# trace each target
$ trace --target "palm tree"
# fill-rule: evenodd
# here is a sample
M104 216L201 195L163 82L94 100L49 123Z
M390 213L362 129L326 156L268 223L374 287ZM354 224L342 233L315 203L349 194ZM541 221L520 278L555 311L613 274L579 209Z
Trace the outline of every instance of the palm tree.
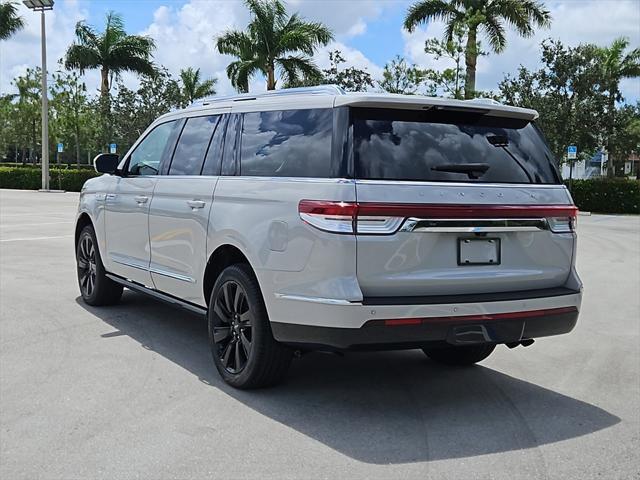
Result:
M611 152L613 149L610 143L614 135L614 131L616 123L616 102L624 100L619 88L620 81L624 79L640 77L640 48L636 48L630 52L626 52L629 45L629 40L625 38L617 38L610 46L601 48L599 53L601 58L602 68L603 87L607 94L608 111L607 128L607 151ZM613 176L615 172L613 167L607 169L608 176ZM611 164L615 163L613 158Z
M332 32L321 23L305 21L295 13L289 16L281 0L245 0L246 5L250 11L252 19L245 31L228 31L216 40L219 53L231 55L239 58L227 66L227 72L232 84L238 91L247 92L250 78L260 71L267 78L267 90L273 90L276 86L276 72L283 78L287 84L295 84L310 78L321 78L321 73L311 59L317 47L325 45L334 38Z
M478 41L478 30L482 29L491 47L495 53L500 53L506 46L505 24L514 28L521 36L528 37L534 33L534 25L541 27L546 27L550 25L551 17L543 3L537 0L422 0L409 7L403 26L411 33L421 23L436 20L443 20L446 26L444 36L446 41L452 41L456 28L463 27L467 32L467 39L465 50L466 73L465 78L465 99L473 98L476 84L476 63L479 52Z
M208 79L201 81L199 68L195 70L191 67L180 71L180 76L182 84L181 93L184 104L188 105L192 103L196 100L216 93L215 86L217 82L217 78Z
M82 21L76 24L76 41L67 50L65 61L65 67L69 69L78 69L82 73L88 69L100 69L101 73L100 95L102 100L107 99L114 77L118 77L123 71L130 71L140 74L153 75L156 70L151 60L155 44L153 39L145 36L127 35L121 15L110 11L106 17L106 24L104 32L100 34Z
M19 30L23 28L24 24L23 20L17 13L16 5L12 2L4 2L0 4L0 40L6 40Z

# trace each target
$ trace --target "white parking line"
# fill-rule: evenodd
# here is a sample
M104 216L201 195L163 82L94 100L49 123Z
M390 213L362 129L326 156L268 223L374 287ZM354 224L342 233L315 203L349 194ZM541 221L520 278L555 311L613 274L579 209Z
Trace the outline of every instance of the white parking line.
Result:
M69 238L74 236L72 235L65 235L61 236L57 236L35 237L27 238L5 239L0 239L0 242L13 242L26 241L47 240L52 239Z
M50 222L42 223L20 224L5 224L1 226L6 227L24 227L35 226L48 225L67 224L71 224L75 222L69 221L65 221L63 222Z

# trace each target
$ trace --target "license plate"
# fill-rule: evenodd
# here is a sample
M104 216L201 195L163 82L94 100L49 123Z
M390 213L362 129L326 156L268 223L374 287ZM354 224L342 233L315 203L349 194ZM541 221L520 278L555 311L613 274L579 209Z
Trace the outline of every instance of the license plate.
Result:
M501 257L500 253L500 239L496 238L458 238L458 265L495 265L500 264Z

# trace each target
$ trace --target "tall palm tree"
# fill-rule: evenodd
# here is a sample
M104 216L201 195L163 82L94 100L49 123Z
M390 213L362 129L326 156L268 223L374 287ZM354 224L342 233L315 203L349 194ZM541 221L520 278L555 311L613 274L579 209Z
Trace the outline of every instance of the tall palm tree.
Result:
M6 40L19 30L23 28L24 24L23 20L17 13L16 5L12 2L2 2L0 5L0 40Z
M480 28L485 35L492 49L496 53L503 51L506 46L505 24L514 28L521 36L528 37L534 33L534 26L545 27L550 26L551 16L543 3L537 0L422 0L409 7L403 26L411 33L421 23L436 20L443 20L446 26L444 34L446 41L452 41L455 29L461 27L467 30L467 39L465 50L466 73L465 78L465 99L473 98L476 84L476 65L479 52L478 41L478 33Z
M76 41L68 48L65 59L65 67L71 69L78 69L82 73L88 69L101 69L101 82L100 91L101 99L107 99L114 77L118 77L123 71L130 71L140 74L153 75L156 70L151 60L155 44L152 38L144 36L128 35L124 28L124 23L121 15L110 11L106 17L106 25L103 33L99 34L93 28L82 21L77 23L75 31Z
M616 123L616 102L624 100L619 87L621 80L640 77L640 48L636 48L626 53L630 41L626 38L619 38L614 40L610 46L599 49L602 65L602 69L603 87L607 94L608 111L607 128L607 149L610 153L613 147L610 143L613 136ZM613 176L615 172L613 167L607 170L609 176Z
M181 94L184 104L188 105L192 103L196 100L216 93L215 86L217 82L217 78L207 79L201 81L200 74L200 69L194 69L190 67L180 71L180 76L182 85Z
M295 84L305 79L321 77L321 72L310 58L318 46L325 45L333 39L333 33L322 23L304 21L296 12L289 16L281 0L245 0L246 5L250 11L252 19L245 31L228 31L216 40L219 53L231 55L239 58L227 66L227 72L232 84L238 91L247 92L250 78L260 71L266 77L268 91L276 88L276 72L283 78L287 84Z

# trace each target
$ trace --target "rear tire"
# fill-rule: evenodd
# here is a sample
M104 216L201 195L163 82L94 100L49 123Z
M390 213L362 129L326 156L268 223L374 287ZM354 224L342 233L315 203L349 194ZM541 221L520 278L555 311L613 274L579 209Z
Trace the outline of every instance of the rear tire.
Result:
M478 345L452 346L451 345L423 348L424 353L432 360L438 363L453 366L467 366L472 365L485 359L494 351L496 344L480 344Z
M279 343L273 338L268 317L258 282L250 267L245 264L237 264L228 267L222 272L215 284L210 298L208 315L209 340L215 366L222 377L229 385L241 389L252 389L275 385L285 377L292 358L292 350Z
M107 277L103 263L102 263L95 232L92 226L89 225L84 227L80 234L76 248L77 275L81 294L83 301L89 305L96 306L112 305L118 302L122 296L123 286L115 282Z

